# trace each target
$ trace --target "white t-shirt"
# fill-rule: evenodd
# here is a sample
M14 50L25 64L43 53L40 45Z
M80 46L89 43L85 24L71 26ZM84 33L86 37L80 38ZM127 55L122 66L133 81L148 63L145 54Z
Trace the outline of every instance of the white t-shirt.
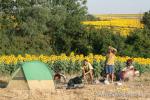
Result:
M92 66L88 61L87 64L82 67L82 69L93 70L93 67Z

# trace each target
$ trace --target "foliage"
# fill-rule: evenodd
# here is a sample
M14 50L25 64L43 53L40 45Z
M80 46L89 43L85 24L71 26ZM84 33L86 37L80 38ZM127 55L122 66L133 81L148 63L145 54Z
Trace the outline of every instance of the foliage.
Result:
M27 54L25 53L38 55L42 54L46 55L66 53L68 56L72 51L76 54L82 54L87 55L92 52L95 54L100 54L105 55L106 52L109 45L113 46L113 47L117 48L118 52L117 54L121 56L144 57L150 57L149 49L150 47L150 43L149 39L150 35L150 30L146 27L143 29L137 29L133 30L127 37L120 36L120 31L114 31L115 28L113 27L110 28L111 24L117 26L117 28L123 26L125 27L132 26L136 28L143 28L143 23L142 25L137 23L136 24L137 20L131 19L119 19L108 20L104 22L92 22L94 25L99 23L107 27L96 28L92 26L87 26L81 23L87 18L87 13L86 0L16 0L16 2L9 0L1 0L2 9L0 13L1 13L0 20L1 23L0 28L0 55L8 55L12 54L16 55L20 54L23 55ZM148 26L146 23L149 19L148 15L148 11L143 18L144 24Z
M150 57L150 47L149 49L150 45L150 38L149 40L150 36L150 30L145 28L144 30L137 30L132 33L127 37L126 42L129 46L130 44L130 47L132 47L130 51L131 53L132 51L132 55L136 57L138 56L136 55L144 57Z
M33 61L37 60L41 61L45 63L55 72L56 72L60 71L70 75L77 74L81 74L82 61L85 59L87 59L92 65L94 69L94 74L95 78L97 78L103 75L104 75L104 67L105 57L101 55L97 55L89 54L88 56L78 55L74 55L73 52L70 56L66 56L65 54L58 55L60 56L54 55L49 56L39 55L41 56L33 55L29 55L27 54L24 56L19 55L17 56L12 55L8 56L1 56L0 59L0 74L9 74L9 75L13 73L18 67L21 67L22 62L29 61ZM142 73L145 72L149 72L150 70L150 60L148 57L147 59L143 58L133 58L134 62L133 64L137 70L138 70ZM122 69L126 66L125 64L126 60L130 58L131 57L119 57L118 55L117 60L115 63L115 74L117 75L121 69Z
M150 11L146 12L145 11L142 21L145 25L147 27L150 29Z
M105 28L101 28L103 29L99 29L95 30L96 29L92 29L88 30L90 31L90 40L93 50L92 52L96 54L104 54L102 55L106 54L108 47L109 45L110 47L110 45L115 47L118 51L118 54L121 55L123 54L124 49L125 45L124 40L125 42L125 37L123 37L118 34L114 34L114 33L111 29Z
M86 17L86 21L99 21L100 19L100 18L93 16L95 15L87 14Z
M20 64L13 65L15 64L8 64L10 65L6 64L0 64L0 75L7 74L9 75L13 73L17 68L21 66Z

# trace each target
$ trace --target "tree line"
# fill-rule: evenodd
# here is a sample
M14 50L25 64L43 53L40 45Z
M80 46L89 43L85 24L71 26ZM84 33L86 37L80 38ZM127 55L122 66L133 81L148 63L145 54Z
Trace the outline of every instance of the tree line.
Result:
M77 54L82 54L86 55L90 53L99 54L105 54L108 46L111 45L118 49L118 55L122 56L143 57L150 57L150 12L146 12L143 17L142 21L145 25L145 29L137 29L130 33L130 35L126 37L119 35L121 33L115 33L110 29L106 28L96 29L92 26L86 26L81 23L84 20L92 20L93 17L88 14L86 4L86 0L12 0L1 0L1 15L0 20L1 24L0 29L0 55L7 55L14 54L16 55L21 54L23 55L27 53L30 54L43 54L47 55L64 53L69 54L73 51Z

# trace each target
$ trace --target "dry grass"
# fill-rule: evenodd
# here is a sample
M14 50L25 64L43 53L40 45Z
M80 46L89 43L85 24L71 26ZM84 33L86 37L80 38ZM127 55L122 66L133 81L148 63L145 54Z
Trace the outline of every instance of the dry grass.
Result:
M85 87L81 89L73 89L67 90L64 88L60 89L56 89L56 91L52 93L46 90L41 90L43 91L37 90L32 91L26 90L14 90L6 88L4 89L0 89L0 100L39 100L111 100L109 99L114 100L150 100L150 75L149 73L145 73L145 74L138 78L137 78L133 81L127 82L120 86L114 85L116 84L105 85L102 83L95 85L85 85Z
M7 82L12 78L8 75L0 75L0 81L4 81Z

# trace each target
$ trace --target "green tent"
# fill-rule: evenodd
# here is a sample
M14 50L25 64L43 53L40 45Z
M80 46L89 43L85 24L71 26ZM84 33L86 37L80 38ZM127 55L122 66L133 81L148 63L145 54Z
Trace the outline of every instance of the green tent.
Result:
M22 89L32 89L30 90L37 89L48 89L52 91L54 91L55 88L54 85L53 79L52 72L48 67L47 65L39 61L30 61L32 62L27 62L23 63L21 67L17 69L13 75L12 74L12 79L9 84L8 86L9 88Z

